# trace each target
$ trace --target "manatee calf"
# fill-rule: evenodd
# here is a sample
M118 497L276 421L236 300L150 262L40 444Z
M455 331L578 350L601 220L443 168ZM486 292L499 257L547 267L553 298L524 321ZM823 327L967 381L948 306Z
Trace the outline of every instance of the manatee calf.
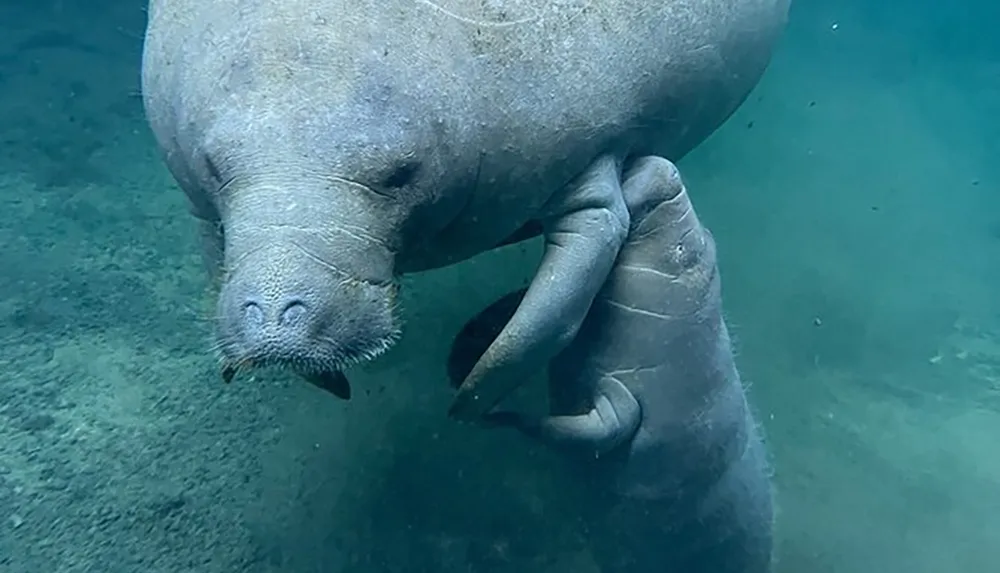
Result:
M339 396L350 396L343 368L383 353L398 336L397 280L402 274L448 265L533 233L522 231L536 224L546 242L544 259L518 310L483 357L490 365L473 368L455 415L475 419L506 392L508 384L558 353L574 335L615 259L629 225L619 186L620 166L628 157L646 155L679 158L710 135L738 106L761 77L787 15L789 0L560 0L529 2L518 0L150 0L142 64L142 87L146 116L167 165L201 223L208 263L220 282L216 342L227 381L239 370L270 363L292 368Z
M510 411L494 411L485 418L496 425L516 427L534 438L576 454L591 495L586 501L586 514L601 525L589 528L595 555L605 573L762 573L770 570L773 520L772 493L764 449L737 371L722 310L721 287L713 237L698 219L675 167L663 158L639 158L626 174L622 189L631 214L631 232L606 283L596 297L576 339L550 363L550 416L535 417ZM500 299L468 323L456 339L449 361L449 373L455 385L517 307L520 291Z

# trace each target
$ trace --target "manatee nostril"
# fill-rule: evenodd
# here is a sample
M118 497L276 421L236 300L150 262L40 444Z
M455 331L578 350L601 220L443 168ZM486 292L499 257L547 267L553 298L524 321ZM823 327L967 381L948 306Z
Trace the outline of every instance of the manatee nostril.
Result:
M296 324L301 321L306 312L306 306L301 300L293 300L285 306L281 314L280 320L281 324L286 326Z
M258 303L251 301L245 303L243 306L243 310L246 323L250 325L257 326L263 325L264 314Z

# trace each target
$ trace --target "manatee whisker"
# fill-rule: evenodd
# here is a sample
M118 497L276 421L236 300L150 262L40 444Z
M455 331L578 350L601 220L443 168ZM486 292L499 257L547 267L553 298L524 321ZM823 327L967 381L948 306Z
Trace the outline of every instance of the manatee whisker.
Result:
M215 355L216 355L219 360L225 360L227 354L225 350L233 346L231 339L226 337L219 337L217 336L212 339L210 347L210 352Z
M224 361L222 365L221 374L224 383L229 384L235 377L248 371L254 367L257 363L250 357L244 357L234 361Z

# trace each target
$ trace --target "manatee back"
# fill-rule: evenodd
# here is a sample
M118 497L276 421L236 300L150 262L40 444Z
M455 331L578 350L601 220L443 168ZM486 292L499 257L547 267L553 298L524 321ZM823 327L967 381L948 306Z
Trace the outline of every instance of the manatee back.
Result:
M222 148L232 157L265 157L274 164L290 156L340 177L368 182L400 157L417 157L434 186L420 201L435 205L435 217L457 220L420 228L442 233L437 243L443 251L461 244L472 250L489 248L532 216L551 193L583 170L597 155L608 150L678 159L714 131L737 107L760 78L786 17L789 0L494 0L478 2L456 0L151 0L142 75L147 114L173 173L192 195L206 178L199 154Z
M464 0L285 0L150 0L145 77L154 98L182 87L190 106L211 98L265 93L274 98L293 98L301 107L359 104L358 94L377 100L379 92L397 91L409 94L422 107L446 111L473 130L480 123L479 148L499 138L538 151L555 141L625 137L639 144L636 154L654 154L676 159L718 126L755 85L769 59L774 42L784 25L790 0L618 0L602 2L587 0L497 0L471 3Z

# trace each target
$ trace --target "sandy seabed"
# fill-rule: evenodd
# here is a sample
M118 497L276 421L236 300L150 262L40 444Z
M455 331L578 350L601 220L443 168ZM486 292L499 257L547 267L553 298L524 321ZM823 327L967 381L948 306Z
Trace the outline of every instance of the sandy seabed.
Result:
M261 376L224 388L210 353L212 299L184 201L157 156L136 95L143 15L139 3L74 3L49 1L0 5L0 58L0 483L0 573L217 573L595 571L551 470L552 459L514 436L457 426L443 417L450 395L443 366L450 339L469 315L529 277L538 244L509 247L457 266L406 279L404 340L390 354L353 374L358 396L347 405L293 379ZM780 508L777 573L989 573L1000 558L1000 315L1000 166L996 163L1000 110L1000 60L946 42L950 22L860 12L846 3L798 2L788 36L761 86L724 128L680 164L700 213L719 241L727 312L736 336L740 364L769 441Z

